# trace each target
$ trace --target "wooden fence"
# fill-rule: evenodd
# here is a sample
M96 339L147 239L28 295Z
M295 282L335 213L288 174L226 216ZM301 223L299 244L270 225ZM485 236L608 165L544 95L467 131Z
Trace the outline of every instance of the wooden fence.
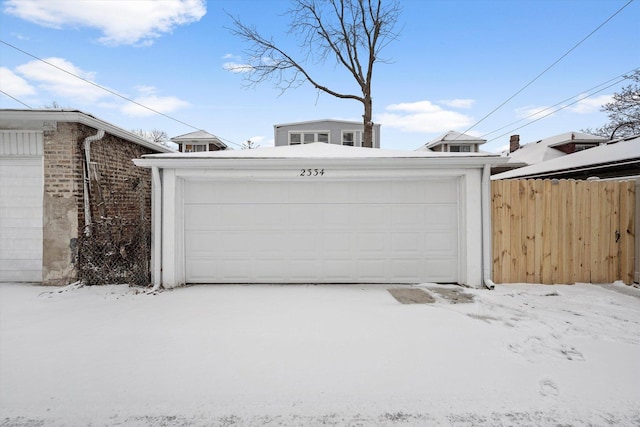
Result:
M635 181L519 180L492 180L493 280L497 283L516 283L571 284L576 282L605 283L621 280L628 284L633 282L634 271L635 197Z

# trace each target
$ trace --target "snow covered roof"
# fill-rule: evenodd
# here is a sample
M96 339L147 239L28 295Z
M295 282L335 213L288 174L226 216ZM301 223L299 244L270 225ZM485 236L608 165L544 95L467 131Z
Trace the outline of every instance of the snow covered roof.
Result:
M505 179L521 177L534 177L555 172L576 170L584 168L604 167L626 161L640 161L640 135L629 139L625 139L574 153L525 167L508 171L498 174L492 176L492 179Z
M505 151L505 155L509 158L508 165L532 165L565 156L567 154L555 148L570 143L590 143L595 144L605 142L606 138L601 137L580 132L568 132L557 135L537 141L528 143L523 145L517 150L510 153Z
M484 144L487 140L469 135L455 131L451 130L440 136L434 139L423 146L417 149L417 151L423 150L427 150L438 145L445 143L468 144Z
M40 126L45 122L60 122L79 123L96 129L100 129L110 134L144 147L148 148L156 152L167 153L173 152L173 150L165 146L148 140L142 137L98 118L88 113L79 110L71 109L0 109L0 128L7 130L11 130L26 129L33 130Z
M442 167L453 164L464 165L500 164L505 162L504 158L495 154L473 153L458 153L423 151L393 150L347 146L325 143L311 143L299 145L271 147L241 150L232 150L186 153L172 153L164 155L146 155L141 159L135 160L136 164L145 167L174 164L178 161L182 165L193 167L195 161L200 163L205 161L216 162L223 160L241 159L250 160L282 159L282 161L289 159L320 159L342 161L352 160L360 162L367 160L373 161L387 159L431 159Z

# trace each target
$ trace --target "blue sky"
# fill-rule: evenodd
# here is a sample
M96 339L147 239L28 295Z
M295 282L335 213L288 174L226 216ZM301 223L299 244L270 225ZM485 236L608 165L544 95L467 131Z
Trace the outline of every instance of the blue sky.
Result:
M219 136L233 148L249 139L265 147L273 144L273 124L329 118L361 121L362 104L317 93L309 84L282 94L269 83L246 89L241 73L226 70L225 63L243 64L243 42L231 35L229 13L274 39L287 50L300 55L295 38L287 34L289 1L279 0L104 0L5 0L0 3L0 55L0 89L10 96L0 93L0 108L26 108L14 98L35 109L57 102L61 107L79 109L125 129L165 130L171 138L200 128ZM401 35L383 51L389 63L379 63L374 70L374 121L381 124L382 149L414 149L449 130L466 131L560 58L626 4L629 0L400 0L402 11L397 26ZM635 0L518 95L468 132L489 140L482 149L493 152L508 144L509 134L518 133L524 143L561 133L604 125L607 118L598 108L626 83L616 78L640 66L640 1ZM331 62L309 68L326 86L357 91L350 77ZM159 111L176 120L150 112L33 58L5 43ZM556 104L564 109L528 125L536 116L529 115Z

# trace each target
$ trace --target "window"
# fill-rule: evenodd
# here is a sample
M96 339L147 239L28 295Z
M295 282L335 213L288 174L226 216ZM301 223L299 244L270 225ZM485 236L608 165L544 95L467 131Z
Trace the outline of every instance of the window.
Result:
M471 152L471 148L470 145L451 145L450 148L450 152Z
M342 134L342 145L350 146L354 146L355 140L355 132L349 131L344 131Z
M289 132L289 145L295 145L319 142L328 143L329 141L329 131L311 131L309 132Z
M185 144L184 147L184 152L201 152L208 151L208 144Z

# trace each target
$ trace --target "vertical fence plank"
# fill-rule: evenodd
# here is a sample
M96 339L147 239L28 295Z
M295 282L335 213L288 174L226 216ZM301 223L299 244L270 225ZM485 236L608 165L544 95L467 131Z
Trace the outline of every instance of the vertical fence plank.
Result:
M621 187L620 194L620 213L619 224L620 240L618 249L620 254L620 278L627 284L633 283L634 275L635 243L635 199L638 195L635 192L636 186L634 181L628 181Z
M502 245L502 235L504 232L502 221L502 203L503 185L504 181L497 180L491 182L492 196L492 263L493 279L495 283L503 283L503 274L500 261L501 256L500 256Z
M598 182L589 182L590 192L591 216L591 282L596 283L602 283L601 264L602 249L599 244L600 238L600 231L603 226L603 218L602 211L604 210L600 205L600 199L602 196L600 186Z
M568 284L573 284L576 282L575 275L575 267L574 263L575 259L575 249L576 235L575 228L577 219L576 212L576 202L575 197L576 181L571 180L565 181L566 191L565 205L566 221L565 261L564 278L563 280Z
M561 194L560 187L560 181L556 180L551 180L550 207L550 227L548 236L550 241L549 249L551 284L557 284L561 283L559 275L560 264L564 261L561 259L562 251L561 247L562 245L562 231L560 227L562 216L560 198Z
M543 278L542 278L543 246L544 206L544 181L540 180L534 180L536 196L535 201L535 209L536 213L535 220L535 252L534 254L535 266L534 273L535 271L534 283L542 283Z
M552 210L551 199L550 195L552 190L551 180L543 180L544 192L544 207L542 213L544 215L543 220L543 228L542 233L543 237L542 270L541 277L542 275L542 283L551 285L552 281L551 247L552 241L552 221L554 212Z
M504 181L502 196L503 200L502 207L502 220L504 233L502 235L501 243L502 243L500 259L503 277L503 281L511 282L511 251L510 228L511 209L510 192L511 180Z
M536 195L535 180L523 180L526 185L526 210L525 214L526 232L525 248L526 256L526 283L537 283L535 279L535 248L536 200Z
M521 259L520 253L521 241L521 207L519 189L519 184L520 180L512 180L510 183L510 203L511 207L510 214L510 235L511 241L510 245L511 261L511 277L513 282L520 282L525 281L519 276Z
M621 277L620 273L620 255L618 251L621 236L620 229L620 184L612 181L607 183L607 191L609 196L610 206L608 214L609 223L608 228L608 233L605 234L608 241L608 251L606 259L607 270L606 273L606 282L612 282L617 280Z

